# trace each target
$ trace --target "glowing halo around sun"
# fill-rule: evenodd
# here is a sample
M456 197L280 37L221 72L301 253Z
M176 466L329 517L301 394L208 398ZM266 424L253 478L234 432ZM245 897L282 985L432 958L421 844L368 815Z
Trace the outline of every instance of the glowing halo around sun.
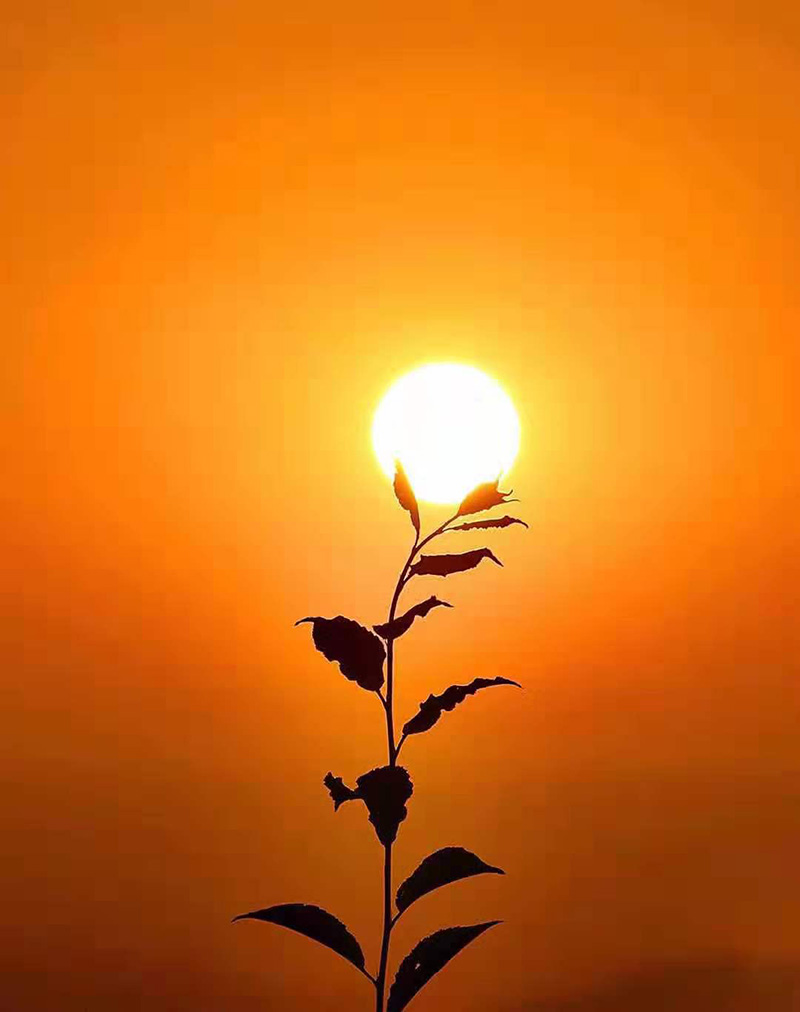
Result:
M437 363L419 367L397 380L383 397L375 413L372 429L373 448L382 469L389 478L393 477L396 459L401 462L418 499L433 503L447 504L460 502L467 493L481 483L501 478L509 471L519 450L520 422L512 401L496 381L475 367L451 363Z

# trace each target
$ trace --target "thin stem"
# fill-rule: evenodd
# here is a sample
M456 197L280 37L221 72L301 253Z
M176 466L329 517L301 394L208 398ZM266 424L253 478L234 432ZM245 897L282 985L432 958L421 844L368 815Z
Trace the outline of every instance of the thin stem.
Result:
M389 640L387 647L387 689L386 700L384 706L386 718L388 765L395 766L396 756L394 733L393 710L393 688L392 679L393 657L393 641Z
M391 932L397 918L392 916L392 844L384 846L383 899L383 926L378 976L374 980L376 992L376 1012L383 1012L387 965ZM387 640L386 683L386 696L378 690L378 695L384 707L386 718L388 764L394 767L406 735L401 736L399 744L395 745L393 705L394 673L394 638ZM397 580L389 609L388 624L394 621L401 593L409 578L408 574L415 557L422 548L447 529L457 516L453 516L421 541L417 530L413 546Z
M394 733L393 702L394 674L394 638L389 638L387 645L387 654L386 699L385 706L387 723L388 761L390 766L394 766L396 762L396 751ZM419 532L417 532L412 548L397 581L391 601L388 618L388 625L394 621L398 602L411 564L420 546L419 537Z
M376 1012L383 1012L383 1006L390 936L393 925L393 920L391 912L392 860L392 844L384 846L384 873L383 877L384 889L384 918L379 971L375 982L376 990Z
M384 847L383 899L383 926L379 970L375 983L376 993L376 1012L383 1012L384 995L390 936L393 924L391 891L392 871L392 847L390 843ZM386 719L388 762L391 767L395 765L397 752L395 746L393 712L394 640L389 638L387 645L387 660L386 697L382 698ZM388 623L394 620L399 599L404 584L405 578L419 545L419 532L417 531L414 543L396 584L389 609Z

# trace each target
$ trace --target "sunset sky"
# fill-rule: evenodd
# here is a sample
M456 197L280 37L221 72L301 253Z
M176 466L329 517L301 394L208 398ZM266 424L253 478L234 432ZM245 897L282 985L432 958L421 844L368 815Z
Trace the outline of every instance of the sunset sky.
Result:
M514 400L522 426L521 451L508 481L530 526L466 537L450 550L489 544L505 565L421 584L416 599L435 593L450 601L398 644L397 716L453 682L500 674L525 684L473 698L403 749L416 789L395 850L398 882L435 848L462 844L508 872L453 885L419 902L397 928L391 965L434 928L503 918L414 999L413 1012L782 1012L800 1008L800 457L798 450L800 179L800 16L796 3L656 0L562 3L229 2L31 3L5 12L2 34L3 406L3 795L0 1007L9 1012L368 1012L370 984L324 948L273 926L229 921L244 910L290 901L317 902L345 921L377 964L382 852L356 805L334 813L321 779L330 770L349 781L386 759L381 707L316 653L298 617L343 613L367 625L383 621L411 529L371 448L370 425L381 396L402 373L427 362L463 362L488 372ZM423 524L439 523L443 507L423 507Z

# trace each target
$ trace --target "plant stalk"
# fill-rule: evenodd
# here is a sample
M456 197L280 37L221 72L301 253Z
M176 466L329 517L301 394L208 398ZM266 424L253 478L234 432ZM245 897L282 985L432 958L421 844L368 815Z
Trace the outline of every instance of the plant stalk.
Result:
M375 979L376 997L376 1012L383 1012L386 977L390 937L394 922L392 911L392 843L384 846L383 897L383 926L379 968L378 975ZM399 746L395 743L393 705L394 671L394 639L389 639L387 643L386 690L385 700L383 700L386 717L388 764L395 767ZM417 530L413 546L400 574L392 597L388 617L389 624L394 621L399 600L402 591L408 579L408 572L418 552L435 537L444 532L457 516L453 516L421 541Z
M383 1012L386 975L390 938L393 923L391 911L392 869L392 844L384 846L384 871L383 875L384 907L384 918L379 971L375 982L376 990L376 1012Z

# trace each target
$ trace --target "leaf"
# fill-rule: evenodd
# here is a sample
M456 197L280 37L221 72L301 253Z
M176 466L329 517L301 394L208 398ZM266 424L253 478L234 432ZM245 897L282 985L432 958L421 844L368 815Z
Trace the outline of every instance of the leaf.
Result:
M398 911L402 912L418 899L433 890L458 880L486 873L490 873L504 875L502 869L487 864L470 851L460 847L448 847L439 850L425 858L414 872L397 890L396 903Z
M467 945L500 921L491 921L475 925L453 927L440 930L421 940L403 960L399 967L390 991L387 1006L387 1012L401 1012L428 981Z
M450 711L467 697L484 688L499 685L510 685L521 687L517 682L499 676L491 679L483 678L477 678L467 685L452 685L440 695L430 695L426 701L420 704L419 712L403 726L403 735L417 734L428 730L436 724L444 710Z
M320 907L308 904L293 903L274 906L237 916L232 920L253 919L271 923L282 926L299 933L328 947L351 963L362 972L365 972L365 957L358 942L341 921Z
M413 794L413 784L406 769L399 766L387 766L374 769L356 779L357 789L353 790L346 785L341 778L328 773L323 781L333 799L335 812L344 803L351 800L362 800L366 804L371 822L381 843L386 846L394 842L400 824L407 816L406 803Z
M379 690L384 682L383 666L385 651L382 641L373 633L356 622L343 616L330 619L316 616L299 620L296 624L313 623L313 638L315 646L328 660L338 662L340 669L347 679L357 682L364 690L375 691Z
M325 777L323 783L327 788L334 803L334 810L338 812L338 808L345 802L359 797L358 793L354 791L346 785L341 777L335 777L330 771Z
M369 818L381 843L386 846L394 842L400 823L405 820L407 813L406 803L413 794L413 784L406 769L399 766L385 766L373 770L357 778L357 795L364 800L369 812Z
M510 501L518 501L509 498L511 492L502 492L498 490L499 479L479 485L467 495L460 505L457 517L487 510Z
M474 568L485 558L492 559L499 567L503 565L488 548L483 548L463 553L454 554L430 555L432 556L421 555L418 561L411 566L410 576L417 576L434 575L442 577L461 572Z
M420 533L420 519L417 501L413 490L403 467L399 460L395 460L395 473L393 485L396 496L401 506L410 513L412 523L417 533Z
M432 596L426 600L417 604L404 614L390 622L373 626L374 631L385 640L395 640L407 632L416 618L425 616L434 608L440 606L451 608L450 604Z
M448 528L448 531L484 529L495 528L504 528L516 524L520 524L528 529L528 524L519 519L508 516L504 517L464 523L453 527Z

